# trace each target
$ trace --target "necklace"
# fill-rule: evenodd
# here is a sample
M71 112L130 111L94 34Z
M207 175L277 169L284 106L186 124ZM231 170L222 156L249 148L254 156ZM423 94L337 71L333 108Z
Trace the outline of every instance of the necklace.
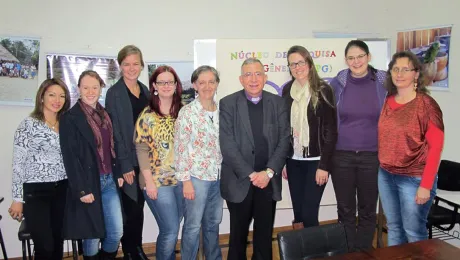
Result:
M58 122L57 120L54 124L52 124L48 121L45 119L46 122L54 131L56 126Z
M203 103L202 105L204 110L206 111L207 115L211 121L213 125L214 123L214 113L217 107L215 103L213 101L209 107L207 107L203 106ZM200 102L201 104L201 99Z
M213 125L214 125L215 110L214 112L208 111L206 112L208 117Z

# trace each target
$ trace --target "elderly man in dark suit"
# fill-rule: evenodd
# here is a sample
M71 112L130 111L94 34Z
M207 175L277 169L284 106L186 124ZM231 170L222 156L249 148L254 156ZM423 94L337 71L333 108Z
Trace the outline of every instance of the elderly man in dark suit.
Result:
M263 65L258 59L248 58L242 65L239 79L244 89L223 98L220 102L220 142L223 158L221 173L221 193L227 204L230 214L230 238L228 260L239 260L246 259L246 246L250 223L254 219L253 259L272 259L272 234L277 200L281 200L281 172L286 160L289 150L290 134L288 118L288 111L281 97L262 90L268 78L265 74Z

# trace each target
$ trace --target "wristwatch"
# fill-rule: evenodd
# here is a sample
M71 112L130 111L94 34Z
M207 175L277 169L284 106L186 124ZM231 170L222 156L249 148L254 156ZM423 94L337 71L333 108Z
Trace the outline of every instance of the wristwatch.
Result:
M267 174L270 179L273 177L274 173L274 171L269 168L266 169Z

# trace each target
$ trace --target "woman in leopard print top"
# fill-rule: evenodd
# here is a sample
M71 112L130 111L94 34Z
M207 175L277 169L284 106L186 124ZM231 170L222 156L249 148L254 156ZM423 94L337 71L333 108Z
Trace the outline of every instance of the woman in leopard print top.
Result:
M182 105L181 100L182 84L174 69L168 66L159 66L150 77L149 84L152 92L149 104L140 115L136 123L134 139L141 173L139 181L147 203L157 222L159 229L159 234L157 239L156 258L160 260L175 259L175 250L180 224L183 214L183 205L182 184L175 179L174 158L174 124Z

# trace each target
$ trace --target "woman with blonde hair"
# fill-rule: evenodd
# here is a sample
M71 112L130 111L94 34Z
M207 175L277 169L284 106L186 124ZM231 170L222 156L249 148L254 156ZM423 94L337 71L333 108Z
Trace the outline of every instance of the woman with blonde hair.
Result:
M121 240L124 259L148 259L142 248L142 237L144 218L144 198L139 186L139 178L140 172L134 143L132 142L134 133L134 126L137 119L142 110L147 106L150 95L149 90L143 83L139 81L139 77L144 67L144 63L142 53L139 48L133 45L127 45L120 50L117 58L121 71L121 78L107 92L105 103L107 111L111 117L113 124L113 129L117 161L124 179L123 191L121 195L122 202L125 215L125 222L123 226L123 236Z

